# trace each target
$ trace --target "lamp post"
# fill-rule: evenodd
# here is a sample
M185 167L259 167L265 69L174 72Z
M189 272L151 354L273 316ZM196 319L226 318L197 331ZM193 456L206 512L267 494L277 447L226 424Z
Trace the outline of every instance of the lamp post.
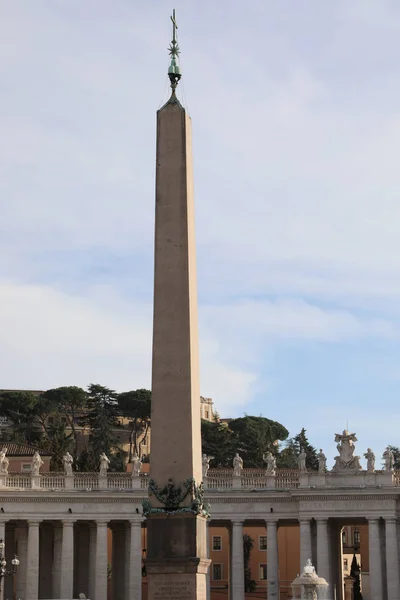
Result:
M11 562L12 566L12 570L7 570L7 563L4 554L5 544L3 540L4 539L0 539L0 593L2 588L2 581L4 577L9 576L14 576L16 573L20 562L17 555L15 554Z

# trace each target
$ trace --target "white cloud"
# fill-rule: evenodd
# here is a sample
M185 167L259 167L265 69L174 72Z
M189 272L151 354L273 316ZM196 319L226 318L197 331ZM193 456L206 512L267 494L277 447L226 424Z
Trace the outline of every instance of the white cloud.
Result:
M397 162L400 150L400 65L397 54L400 8L391 2L339 1L331 5L312 0L307 9L288 0L246 7L232 0L228 13L222 4L177 0L183 75L179 93L185 92L193 119L201 329L202 394L213 397L220 412L243 409L260 390L274 404L273 365L264 363L266 350L294 339L301 345L313 340L337 344L354 340L383 344L399 338L398 300L400 295L399 178ZM12 387L45 387L70 383L85 385L94 379L120 389L149 384L151 336L151 262L154 203L155 111L165 94L170 5L164 0L154 4L119 1L55 2L21 0L4 6L0 27L4 50L0 55L2 90L0 160L2 167L0 182L1 213L0 232L0 310L2 383ZM309 398L310 407L320 399Z

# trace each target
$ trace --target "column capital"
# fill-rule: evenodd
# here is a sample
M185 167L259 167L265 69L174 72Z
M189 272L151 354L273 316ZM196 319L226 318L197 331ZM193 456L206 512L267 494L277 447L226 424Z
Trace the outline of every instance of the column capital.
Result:
M143 522L144 522L144 519L140 520L134 519L130 519L132 520L129 520L130 525L133 526L141 527Z
M244 521L244 519L238 519L234 518L236 519L231 519L231 523L233 527L234 526L239 527L239 526L243 527Z
M39 527L39 525L44 521L41 519L28 519L27 522L29 527Z
M108 527L109 521L104 519L98 519L100 520L95 520L96 526L99 527Z
M380 519L378 518L380 517L371 517L373 518L368 518L368 524L378 524Z
M275 519L265 519L266 526L269 527L277 527L277 520Z
M327 524L328 520L327 516L326 518L318 518L316 519L317 525L319 524L324 525L322 524Z
M389 517L385 518L385 523L392 524L396 524L397 522L397 518L395 517Z
M73 520L69 519L65 519L67 520L62 520L63 527L73 526L76 522L76 519Z

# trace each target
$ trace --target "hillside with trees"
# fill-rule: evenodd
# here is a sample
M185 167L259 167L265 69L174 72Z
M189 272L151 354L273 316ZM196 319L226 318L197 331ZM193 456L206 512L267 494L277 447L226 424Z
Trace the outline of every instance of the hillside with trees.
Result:
M87 390L74 386L65 386L41 392L17 391L0 391L0 415L8 420L10 425L3 433L3 440L25 442L52 454L51 469L62 470L62 457L68 449L74 458L74 468L80 471L98 470L99 455L104 451L110 458L110 471L123 471L134 455L141 455L141 445L148 435L151 425L151 392L145 388L120 393L99 384L90 384ZM240 454L246 468L264 468L263 456L269 451L276 455L278 468L297 468L297 459L302 447L307 455L307 469L316 470L318 466L316 449L309 443L304 427L296 436L289 438L289 432L281 423L261 416L245 415L236 419L210 421L202 420L202 452L212 457L211 467L231 467L233 458L236 452ZM120 432L124 432L129 450L123 451ZM86 435L82 445L82 430Z

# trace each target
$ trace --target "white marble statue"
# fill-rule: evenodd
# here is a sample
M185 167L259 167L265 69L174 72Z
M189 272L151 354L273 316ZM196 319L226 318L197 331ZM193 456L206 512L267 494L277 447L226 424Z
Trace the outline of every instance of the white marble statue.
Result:
M303 472L307 470L306 464L306 460L307 456L305 451L303 450L305 449L301 449L300 453L298 457L298 466L299 470Z
M106 477L110 462L110 460L104 452L100 455L100 476L102 477Z
M263 455L263 461L267 463L266 474L267 475L275 475L276 471L276 459L273 454L269 451L269 452Z
M32 459L32 468L31 470L32 476L39 476L41 467L44 463L40 456L39 452L35 450L35 452Z
M7 447L3 447L1 451L0 452L0 474L8 474L8 470L9 462L8 458L6 456L7 451Z
M388 446L383 454L383 456L385 463L385 465L384 470L389 472L393 471L394 465L394 455L392 451Z
M209 456L208 456L204 453L203 452L202 459L202 476L204 480L207 477L209 468L210 468L210 461L215 457Z
M72 469L73 459L73 458L69 452L65 452L67 453L63 456L63 460L64 470L65 475L69 476L73 475Z
M371 449L372 448L368 448L366 453L364 453L364 456L367 460L367 472L372 474L375 470L375 455Z
M326 469L326 462L327 460L325 455L322 449L321 448L317 456L318 459L319 469L318 469L320 473L325 473Z
M135 453L132 458L132 476L137 477L139 477L142 469L142 462L138 455Z
M239 454L237 452L233 460L233 476L238 477L240 477L242 473L243 467L243 461Z
M339 456L335 457L335 464L332 471L337 472L350 471L348 470L357 471L362 470L362 466L360 464L360 456L354 456L355 447L354 444L357 440L355 433L351 433L345 429L342 434L335 434L335 442L338 442L337 445Z

